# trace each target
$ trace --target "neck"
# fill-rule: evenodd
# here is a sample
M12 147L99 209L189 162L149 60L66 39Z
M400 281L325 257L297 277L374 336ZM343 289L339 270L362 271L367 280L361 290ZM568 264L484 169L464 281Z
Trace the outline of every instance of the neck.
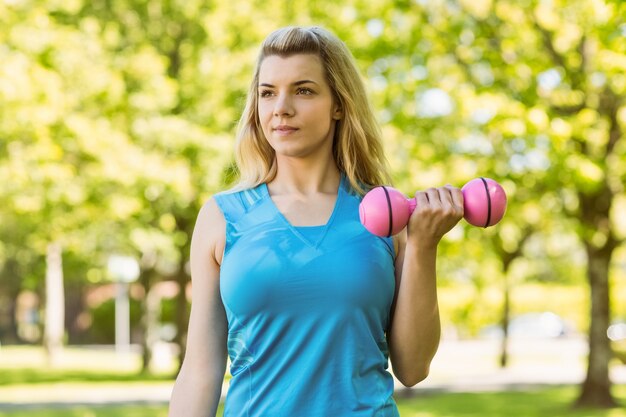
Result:
M270 183L271 187L277 194L288 193L294 193L306 195L322 192L335 193L339 185L341 174L332 157L323 162L292 158L280 158L277 162L278 166L276 176Z

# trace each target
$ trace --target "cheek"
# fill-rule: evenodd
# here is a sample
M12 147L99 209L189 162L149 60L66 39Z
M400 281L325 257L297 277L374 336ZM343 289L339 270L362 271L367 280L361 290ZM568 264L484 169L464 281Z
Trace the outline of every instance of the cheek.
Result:
M328 113L328 109L324 108L320 108L315 114L314 126L321 132L325 132L329 130L332 126L333 121L331 116Z
M264 132L267 133L268 126L271 122L272 118L272 113L271 109L268 108L268 106L259 105L257 108L258 115L261 126Z
M269 111L269 106L266 104L259 103L257 106L257 110L259 117L262 122L266 121Z

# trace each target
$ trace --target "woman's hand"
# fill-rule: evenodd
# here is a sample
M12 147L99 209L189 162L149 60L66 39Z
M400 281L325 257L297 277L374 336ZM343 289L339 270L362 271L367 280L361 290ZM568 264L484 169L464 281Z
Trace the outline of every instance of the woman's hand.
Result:
M434 188L430 188L424 191L418 191L415 193L416 207L409 220L408 227L408 244L424 247L436 247L442 237L456 225L463 216L464 212L463 197L461 190L450 185L444 187Z

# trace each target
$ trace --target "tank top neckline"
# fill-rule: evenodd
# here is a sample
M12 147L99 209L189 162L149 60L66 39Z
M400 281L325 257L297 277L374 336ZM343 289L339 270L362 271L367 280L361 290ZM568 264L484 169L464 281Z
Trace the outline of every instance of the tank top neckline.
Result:
M269 193L269 190L266 183L260 184L260 189L263 199L265 199L276 215L286 226L290 231L302 241L309 246L316 249L319 247L328 233L331 226L337 216L343 199L343 195L345 191L345 176L342 172L341 176L334 207L329 218L326 223L322 225L304 226L296 226L292 225L274 203ZM320 233L316 233L317 239L312 240L308 233L303 233L306 229L311 230L315 229L317 230L322 229Z

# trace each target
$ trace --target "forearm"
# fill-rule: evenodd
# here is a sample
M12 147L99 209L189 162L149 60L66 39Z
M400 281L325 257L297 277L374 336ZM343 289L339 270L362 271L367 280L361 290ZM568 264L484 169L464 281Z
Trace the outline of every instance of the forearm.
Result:
M196 378L197 371L186 372L186 369L182 369L176 380L172 393L169 409L169 417L201 417L216 416L217 410L221 395L223 380L223 371L221 378L218 371L213 377L207 377L207 375L198 375Z
M430 363L437 350L441 332L436 283L436 263L437 245L424 245L417 247L408 242L403 262L402 273L399 285L393 320L389 334L389 346L394 373L403 384L409 386L414 385L426 377L429 369Z

